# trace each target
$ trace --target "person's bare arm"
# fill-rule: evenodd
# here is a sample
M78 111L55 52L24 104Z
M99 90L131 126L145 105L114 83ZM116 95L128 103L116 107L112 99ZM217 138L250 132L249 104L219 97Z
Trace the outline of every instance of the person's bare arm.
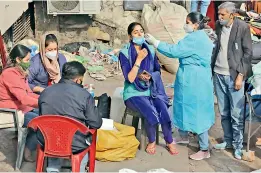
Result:
M37 93L41 93L44 89L44 88L39 86L35 86L33 89L33 92Z
M137 58L135 64L131 70L128 74L128 78L129 82L133 83L137 76L138 75L139 67L143 59L146 58L146 57L148 53L146 49L144 49L146 48L142 49L139 53Z

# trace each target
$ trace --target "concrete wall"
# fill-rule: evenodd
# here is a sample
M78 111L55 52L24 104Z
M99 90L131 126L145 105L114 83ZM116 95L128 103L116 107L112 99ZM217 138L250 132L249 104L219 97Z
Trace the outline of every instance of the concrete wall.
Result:
M36 34L36 38L38 41L40 37L43 33L48 32L54 33L58 37L60 45L64 45L66 43L78 41L79 42L88 40L87 34L87 30L92 23L92 22L91 18L87 15L60 15L56 16L50 15L47 14L47 8L46 1L44 2L39 1L35 1L35 20ZM79 29L76 28L81 28Z
M92 18L87 15L59 15L57 16L47 15L47 7L46 2L35 1L35 13L36 35L36 39L39 39L42 34L46 32L51 32L57 35L60 45L63 45L70 42L78 42L90 40L95 39L99 39L100 34L105 34L106 41L109 41L110 46L114 45L118 46L122 44L122 40L126 40L128 38L126 28L130 22L136 21L140 21L140 16L141 12L124 12L123 7L123 0L118 0L114 2L113 0L102 0L101 13L92 17ZM97 35L95 36L99 38L94 38L93 35Z
M59 15L57 16L47 15L47 6L46 2L39 1L35 1L35 10L36 32L36 38L39 38L45 32L51 32L57 35L60 45L72 42L78 42L97 39L104 38L103 40L109 41L109 44L115 48L120 46L124 43L128 41L127 30L128 25L132 22L141 22L141 11L124 11L123 6L123 0L102 0L101 6L101 10L99 14L93 16L92 18L87 15Z

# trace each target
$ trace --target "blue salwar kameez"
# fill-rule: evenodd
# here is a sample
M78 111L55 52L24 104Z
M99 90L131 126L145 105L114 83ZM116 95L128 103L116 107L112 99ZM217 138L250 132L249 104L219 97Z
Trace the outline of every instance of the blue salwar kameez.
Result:
M131 109L137 111L144 117L145 121L145 126L148 138L149 138L149 143L155 142L156 138L155 134L156 130L156 126L160 123L163 131L165 141L169 144L173 142L170 116L168 112L168 98L165 92L164 86L161 79L160 72L160 66L156 57L154 49L149 45L145 43L142 46L142 48L146 48L148 50L148 54L146 58L142 62L140 66L139 73L140 73L144 70L148 71L152 76L149 82L141 81L137 76L133 83L129 82L128 75L135 63L137 56L137 52L132 41L121 50L119 57L121 66L125 80L123 96L126 106Z

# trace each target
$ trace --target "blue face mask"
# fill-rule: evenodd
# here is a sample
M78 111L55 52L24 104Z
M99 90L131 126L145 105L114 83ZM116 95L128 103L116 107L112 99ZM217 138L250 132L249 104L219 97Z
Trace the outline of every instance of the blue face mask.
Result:
M143 37L133 37L133 43L138 44L136 45L143 46L141 45L145 42L145 38Z

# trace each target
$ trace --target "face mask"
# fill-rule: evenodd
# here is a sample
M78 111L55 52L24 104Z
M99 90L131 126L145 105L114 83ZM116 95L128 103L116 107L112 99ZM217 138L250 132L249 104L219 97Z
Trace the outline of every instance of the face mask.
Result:
M226 26L229 22L229 19L223 19L219 20L219 21L222 26ZM231 17L231 13L230 16L228 17Z
M30 62L20 62L19 65L25 72L29 67L30 65Z
M222 26L226 26L229 22L229 20L219 20L219 21Z
M145 38L143 37L133 37L133 42L138 45L140 46L145 42Z
M47 51L45 55L51 60L53 60L57 59L57 51L49 51L48 53Z
M192 33L194 31L193 27L189 24L185 24L184 27L185 32L188 33Z

